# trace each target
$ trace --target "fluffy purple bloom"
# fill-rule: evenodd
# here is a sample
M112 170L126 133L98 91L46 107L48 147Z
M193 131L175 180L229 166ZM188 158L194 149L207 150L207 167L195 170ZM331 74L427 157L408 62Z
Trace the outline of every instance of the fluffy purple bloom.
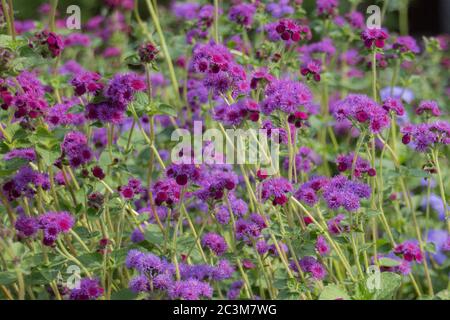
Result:
M327 274L325 267L315 258L311 256L305 256L298 261L298 264L302 270L302 271L310 274L314 279L319 280L323 280ZM299 272L297 265L294 261L290 261L290 267L293 271L298 272Z
M22 215L17 218L17 219L15 223L15 228L21 236L25 237L29 237L32 236L38 232L39 226L37 219L23 215Z
M71 84L74 88L76 95L80 96L86 93L97 94L103 89L103 85L100 81L101 77L98 73L87 71L80 73L76 74L74 78L71 80Z
M292 185L286 178L281 177L279 178L274 178L266 180L261 184L261 194L262 200L267 201L268 199L273 197L273 201L272 201L274 205L284 205L288 201L288 197L289 193L293 191Z
M168 292L170 299L196 300L198 300L203 297L208 298L212 297L213 290L209 284L195 279L189 279L184 281L177 281L173 283L171 287L169 287Z
M427 243L433 243L437 251L433 254L428 253L427 255L431 255L434 260L439 264L443 264L447 258L446 254L450 249L449 245L450 243L450 238L449 233L445 230L437 230L433 230L429 230L427 237Z
M223 237L215 233L210 232L204 235L201 242L204 247L208 248L212 251L218 256L220 256L224 254L228 248L228 245Z
M378 133L390 126L390 119L387 111L365 95L359 94L350 94L344 99L337 103L334 108L334 115L337 120L349 119L362 124L367 124L372 133Z
M179 184L174 180L176 179L168 178L166 179L160 180L155 183L152 188L155 199L155 204L158 206L165 204L170 207L179 202L181 192L181 188Z
M253 219L248 220L243 218L239 218L235 223L235 231L236 239L241 240L247 240L252 238L256 238L260 236L261 232L266 226L260 223L258 223L252 220Z
M248 119L252 121L258 121L259 117L259 106L254 100L250 99L242 99L228 106L226 103L219 104L214 110L213 119L222 123L227 126L239 126L244 120Z
M75 125L75 126L83 124L85 120L84 114L78 113L73 113L69 111L79 103L78 99L72 99L70 100L66 100L61 103L55 105L49 109L45 119L48 124L52 128L59 126Z
M417 109L415 110L416 114L421 115L425 113L431 116L438 117L441 115L441 112L438 105L436 101L432 100L423 100L425 101L421 101Z
M365 25L365 21L364 16L361 12L357 11L353 11L345 15L345 18L349 24L349 25L355 29L363 29Z
M404 259L409 262L415 261L419 263L421 263L423 259L423 255L417 242L418 241L411 240L407 240L402 243L397 245L394 249L395 254L403 256L403 260Z
M6 109L12 106L15 108L14 116L17 118L27 117L33 119L46 114L49 107L45 98L45 88L35 74L23 70L16 78L18 85L21 87L16 89L15 95L6 90L1 92L3 103L2 108Z
M146 292L150 290L150 286L149 279L144 275L140 275L133 277L130 281L128 286L132 292L138 293L142 292Z
M7 153L3 156L3 160L7 160L6 161L19 158L24 159L30 161L35 161L36 157L36 154L33 148L25 148L23 149L15 149Z
M336 162L337 168L339 172L351 171L353 169L353 176L359 178L364 174L368 174L371 175L374 170L370 165L369 161L366 160L359 156L356 157L355 163L353 168L353 162L355 155L352 151L351 153L345 155L345 154L340 155L336 158Z
M440 220L444 220L445 218L445 211L444 202L443 202L441 197L433 193L430 193L429 202L430 207L437 213ZM422 201L421 206L425 209L427 205L428 199L427 201L427 196L425 196ZM447 205L449 210L450 210L450 206Z
M256 242L256 250L258 254L263 255L269 251L269 246L265 240L258 240L260 241Z
M50 182L47 175L34 170L28 166L22 166L16 174L12 179L6 181L2 186L2 190L7 198L11 201L20 197L23 195L30 198L34 196L35 190L30 186L40 187L44 190L48 190L50 187Z
M81 279L79 288L72 289L70 293L70 300L94 300L98 298L103 295L104 289L102 288L98 279L83 278Z
M234 268L228 260L223 259L218 262L218 263L214 268L211 275L211 278L216 281L220 281L231 278L235 270Z
M221 199L226 191L230 191L234 189L238 182L238 178L236 174L232 171L225 168L223 170L220 168L213 168L207 172L203 172L204 176L199 182L201 188L194 193L198 198L204 201L209 199L213 200L217 200Z
M133 249L128 252L125 264L126 264L127 268L138 268L139 265L141 260L144 255L145 254L139 251L140 250Z
M138 92L147 89L144 80L139 76L133 73L127 73L125 74L116 74L105 89L104 94L107 100L96 103L91 103L86 106L86 117L92 120L96 120L118 124L122 123L124 118L124 114L128 105L134 98L134 94Z
M289 5L290 0L277 0L267 4L265 9L268 12L275 18L280 18L290 15L295 12L293 7Z
M44 236L43 243L48 246L52 246L60 233L67 233L73 226L75 222L74 217L70 213L66 212L48 212L38 217L39 229L43 229Z
M400 99L396 98L389 97L383 100L382 108L389 112L392 111L399 116L403 116L405 114L405 110L403 105Z
M318 252L321 256L327 255L330 251L330 248L327 242L323 236L321 235L319 235L317 239L315 247Z
M339 5L338 0L317 0L316 2L317 8L317 12L319 16L324 16L322 15L328 16L332 16L336 14L338 5Z
M439 121L432 123L408 124L401 128L401 133L403 134L402 141L405 144L410 144L416 151L423 152L427 152L429 148L439 144L446 145L450 144L450 123L443 121Z
M230 20L247 28L251 26L253 22L253 17L256 11L256 7L252 4L242 3L233 6L230 8L228 16Z
M364 44L367 48L371 49L374 43L376 48L382 48L385 46L385 42L389 37L389 35L386 30L375 28L371 28L373 29L365 29L361 34L361 38L364 42Z
M61 148L64 154L68 158L69 162L72 167L76 168L88 162L92 159L92 151L88 145L87 138L83 133L77 131L73 131L66 134L62 143Z
M244 284L243 280L237 280L231 284L230 288L227 293L227 298L230 300L234 300L238 298L240 294L240 292Z
M291 114L300 110L300 107L311 102L312 100L312 94L309 88L304 83L288 80L273 80L266 88L264 100L260 103L261 110L264 114L269 115L276 110L280 110L286 113Z
M185 20L193 20L197 18L198 16L198 11L200 7L200 4L195 2L175 2L172 6L172 11L174 15L178 18Z
M85 34L79 33L71 33L64 38L64 46L67 47L79 46L84 47L90 47L91 43L91 40L89 36Z
M345 215L341 214L338 214L337 216L327 221L328 231L332 234L336 235L340 234L344 232L348 232L349 230L349 226L341 222L345 219Z
M334 176L323 188L323 197L329 209L336 209L343 207L348 211L355 211L359 209L360 205L360 200L363 198L370 198L371 192L371 188L367 185L363 183L347 179L346 177L342 176Z
M411 52L416 54L420 53L420 49L417 44L416 40L413 37L409 36L399 36L395 41L392 48L400 50L400 52L404 53L407 52Z
M46 30L39 32L35 33L34 37L29 41L31 47L37 49L43 57L50 57L55 58L59 56L64 48L64 44L61 36L55 33Z

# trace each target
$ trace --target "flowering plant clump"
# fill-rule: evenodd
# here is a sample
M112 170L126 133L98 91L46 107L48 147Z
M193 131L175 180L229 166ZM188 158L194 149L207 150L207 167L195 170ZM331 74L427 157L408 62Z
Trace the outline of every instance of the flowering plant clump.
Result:
M99 9L96 16L84 16L80 29L71 29L57 0L39 7L39 18L29 21L14 1L1 1L0 19L0 299L105 300L130 299L142 300L277 299L306 300L449 299L450 259L449 149L450 139L450 36L423 37L408 32L406 5L386 4L378 21L391 23L377 27L367 15L367 4L357 0L170 1L166 6L156 1L102 0L85 12ZM77 282L65 275L77 273Z

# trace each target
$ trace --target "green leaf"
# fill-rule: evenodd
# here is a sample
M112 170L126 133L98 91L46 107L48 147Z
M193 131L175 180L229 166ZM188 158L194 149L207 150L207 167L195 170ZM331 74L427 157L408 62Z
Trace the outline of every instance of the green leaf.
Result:
M111 296L111 300L133 300L138 296L136 295L138 294L134 293L128 289L123 289L113 293Z
M399 287L400 287L402 280L401 276L395 273L389 272L382 272L380 275L381 279L380 280L380 289L376 290L375 297L376 300L382 300L393 299L394 296Z
M343 300L351 300L350 296L347 293L345 289L339 286L334 284L330 284L325 287L321 293L319 297L319 300L338 300L336 299Z
M146 226L146 230L144 232L144 236L146 240L153 244L161 244L163 241L163 236L159 228L156 224L150 224Z
M0 285L8 285L16 281L16 273L11 271L6 271L4 272L0 272Z
M379 259L379 264L384 267L392 267L399 266L401 263L399 261L386 257L384 257Z
M163 103L158 106L157 114L162 114L171 116L175 117L178 115L177 111L173 106L166 104Z

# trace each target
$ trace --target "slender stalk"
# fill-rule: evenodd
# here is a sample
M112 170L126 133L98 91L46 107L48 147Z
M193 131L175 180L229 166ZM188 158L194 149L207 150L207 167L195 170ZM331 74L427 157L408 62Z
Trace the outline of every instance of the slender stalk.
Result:
M164 55L169 71L170 77L172 84L175 98L179 101L181 101L179 94L179 89L178 82L173 65L172 61L166 42L159 20L158 16L153 5L149 0L145 0L152 19L159 37L161 45Z

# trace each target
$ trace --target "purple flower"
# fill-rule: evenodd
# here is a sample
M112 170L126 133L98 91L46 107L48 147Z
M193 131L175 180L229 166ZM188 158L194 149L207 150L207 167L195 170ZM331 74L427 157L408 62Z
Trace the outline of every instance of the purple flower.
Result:
M345 17L345 18L350 25L352 27L355 29L363 29L365 25L365 21L364 16L361 12L356 11L352 11L352 12L346 14Z
M322 256L326 255L330 252L330 248L324 237L321 235L319 235L317 239L315 247L319 254Z
M130 281L128 286L132 292L138 293L142 292L146 292L150 290L150 286L148 278L144 275L140 275L133 277Z
M304 272L311 274L312 277L317 280L323 280L327 274L325 267L315 258L311 256L305 256L298 261L298 264L302 270ZM294 261L290 261L290 267L293 271L298 272L299 272L297 265Z
M284 205L288 200L288 194L294 190L291 184L287 179L281 177L279 178L274 178L266 180L261 184L261 194L262 200L267 201L268 199L273 197L273 205Z
M218 262L218 263L213 269L211 276L212 279L216 281L220 281L231 278L235 270L234 268L228 260L223 259Z
M227 293L227 298L230 300L234 300L238 298L240 294L240 292L244 284L243 280L237 280L231 284L230 288Z
M275 24L270 24L269 29L274 27L273 31L267 30L274 35L268 37L270 40L275 41L283 40L287 45L296 43L302 40L310 40L312 36L309 27L298 24L295 20L289 19L281 19Z
M62 126L75 125L75 126L83 124L85 122L85 118L83 114L68 112L79 103L78 99L73 99L69 100L64 100L61 104L56 104L51 108L49 109L45 118L46 121L52 129L58 126Z
M328 231L332 234L336 235L340 234L344 232L348 232L349 230L349 226L341 222L345 219L345 215L342 214L338 214L337 216L327 221Z
M127 268L138 268L139 265L141 260L144 255L145 254L139 251L140 250L133 249L128 252L125 265L126 263Z
M40 32L35 33L34 37L30 41L30 45L32 48L36 48L43 57L50 57L55 58L60 55L63 49L64 49L64 45L63 41L61 37L55 33L45 30Z
M263 255L269 251L269 246L265 240L259 240L256 244L256 251L259 253L257 254Z
M90 47L91 43L91 39L88 35L80 33L71 33L64 38L64 46L67 47L79 46L84 47Z
M209 199L213 200L217 200L221 199L226 191L230 191L234 189L238 183L238 179L236 174L227 168L219 168L214 166L207 170L203 172L204 177L199 181L200 189L194 192L195 196L204 201Z
M38 232L39 226L37 219L33 217L28 217L24 215L20 215L17 219L15 223L15 228L21 236L25 237L29 237L32 236Z
M39 172L32 169L28 166L22 166L13 178L5 182L2 187L2 190L9 200L11 201L20 197L24 195L30 198L34 196L35 190L30 186L33 185L36 187L42 187L42 189L47 190L50 188L50 182L47 175Z
M175 180L171 178L161 180L157 181L153 186L152 190L155 197L155 204L158 206L165 204L170 207L179 202L181 192L181 188L179 184Z
M178 185L182 186L187 185L188 181L197 182L200 177L201 169L196 166L192 164L172 164L166 168L166 173L169 178L174 178Z
M364 42L364 44L367 48L371 49L374 43L376 48L384 48L386 39L388 39L389 35L386 30L375 28L371 28L373 29L365 29L365 30L361 32L361 38Z
M292 15L290 14L294 13L294 8L289 5L290 0L279 0L268 3L265 8L267 12L271 13L272 17L277 18L281 18L285 16Z
M403 105L400 99L396 98L389 97L383 100L383 102L382 107L388 112L392 111L398 115L398 116L402 116L405 114L405 110Z
M425 113L431 116L438 117L441 115L441 112L438 105L436 101L432 100L425 100L420 102L419 107L415 110L416 114L421 115Z
M213 119L222 123L227 126L239 126L244 120L248 119L254 122L258 121L259 117L259 106L254 100L250 99L241 99L235 103L228 106L227 104L223 103L217 106L214 110Z
M208 298L212 297L213 290L209 284L195 279L189 279L184 281L176 281L169 287L168 292L170 299L196 300L198 300L203 297Z
M370 198L371 192L371 188L366 184L351 180L349 180L344 176L334 176L323 188L323 197L329 209L336 209L343 207L348 211L355 211L359 209L360 205L360 200L363 198Z
M248 28L252 25L253 21L253 17L256 11L256 7L252 4L242 3L233 6L230 8L228 16L230 20L235 22L236 23Z
M390 123L389 116L386 110L365 95L357 94L350 94L344 99L337 103L334 107L334 115L337 120L349 119L361 124L367 124L372 133L379 133L385 128L389 127Z
M288 80L274 80L266 87L264 100L260 103L261 110L264 114L269 115L275 110L280 110L286 113L291 114L300 111L300 107L311 102L312 100L312 94L309 88L304 83Z
M407 52L411 52L416 54L420 53L420 49L417 44L416 40L413 37L409 36L398 36L393 45L393 48L398 50L403 53Z
M1 95L3 102L2 108L7 109L11 106L15 107L15 111L14 114L15 118L22 118L27 117L33 119L46 114L49 107L47 102L45 99L45 89L41 82L34 74L27 71L23 71L16 77L17 83L20 87L15 89L17 90L13 96L8 90L2 90Z
M423 259L423 255L417 242L418 241L411 240L407 240L402 243L397 245L394 249L394 253L398 255L402 255L405 260L409 262L415 261L419 263L421 263Z
M416 125L412 124L408 124L401 128L401 133L403 134L402 141L405 144L411 144L416 151L422 152L426 152L430 148L434 146L439 144L446 145L450 144L450 123L443 121L438 121L433 123L421 123Z
M70 300L94 300L98 298L103 295L104 289L100 285L99 279L82 278L80 282L80 287L73 289L70 293Z
M428 253L427 255L431 255L434 260L440 265L444 263L447 258L446 254L450 249L450 238L449 233L445 230L429 230L427 237L427 243L433 243L437 251L433 254Z
M70 213L66 212L48 212L38 217L39 229L42 229L44 233L43 243L48 246L52 246L60 233L67 233L73 226L75 222L74 217Z
M73 131L66 134L62 143L61 148L64 154L68 158L69 162L72 167L76 168L90 161L92 157L92 151L88 145L86 136L82 133L77 131Z
M353 175L354 177L359 178L364 174L369 174L369 176L372 174L373 168L371 168L369 161L366 160L358 156L354 159L355 155L353 152L346 155L339 155L336 159L336 163L338 171L341 172L350 171L354 168ZM356 160L354 166L353 165L354 160Z
M208 248L214 252L217 256L221 256L228 249L228 245L223 237L215 233L210 232L210 233L205 234L202 239L202 245L207 248Z
M87 71L80 73L76 74L74 78L71 80L71 84L74 88L76 95L80 96L86 93L91 93L95 95L99 93L103 89L103 85L100 81L101 77L98 73Z
M3 159L7 161L10 160L18 158L23 159L30 161L30 162L35 161L36 157L36 154L33 148L25 148L23 149L15 149L7 153L3 156Z
M187 3L179 2L175 2L172 6L172 11L174 15L178 18L185 20L193 20L197 18L198 16L198 11L201 5L195 2L185 2Z
M316 2L317 8L317 12L319 16L333 16L337 13L337 9L338 5L339 5L338 0L317 0Z

